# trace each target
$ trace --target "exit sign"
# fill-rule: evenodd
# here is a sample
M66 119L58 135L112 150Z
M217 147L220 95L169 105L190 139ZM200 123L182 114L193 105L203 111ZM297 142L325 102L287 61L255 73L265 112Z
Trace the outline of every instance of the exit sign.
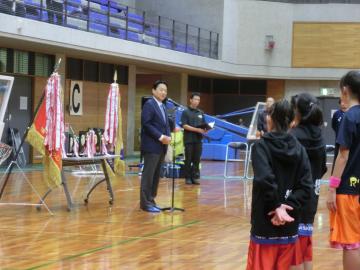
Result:
M326 96L330 95L334 95L335 93L335 88L320 88L320 95Z

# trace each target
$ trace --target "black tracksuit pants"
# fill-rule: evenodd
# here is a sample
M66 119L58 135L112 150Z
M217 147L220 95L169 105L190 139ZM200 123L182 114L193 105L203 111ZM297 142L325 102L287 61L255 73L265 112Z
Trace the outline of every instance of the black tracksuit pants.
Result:
M185 144L185 165L184 170L186 179L199 179L200 177L200 172L199 168L200 160L202 152L202 143L189 143Z

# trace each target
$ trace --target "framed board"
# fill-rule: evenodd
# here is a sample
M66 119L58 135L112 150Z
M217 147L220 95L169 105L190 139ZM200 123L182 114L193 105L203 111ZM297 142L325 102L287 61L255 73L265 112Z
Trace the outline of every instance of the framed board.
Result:
M1 139L4 127L4 119L8 104L11 93L14 80L14 77L0 75L0 137Z
M252 117L251 124L250 124L247 136L248 141L249 140L253 140L257 139L256 133L257 131L257 126L258 120L260 113L264 111L265 107L265 103L263 102L258 102L256 105L255 110Z

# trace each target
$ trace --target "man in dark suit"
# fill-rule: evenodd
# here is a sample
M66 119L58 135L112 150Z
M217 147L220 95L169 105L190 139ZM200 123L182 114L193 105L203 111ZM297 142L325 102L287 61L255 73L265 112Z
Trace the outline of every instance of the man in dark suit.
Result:
M142 129L141 130L141 149L144 160L144 165L141 179L140 198L140 208L145 211L150 212L160 212L160 208L155 203L160 176L160 171L168 145L171 141L169 120L163 102L167 95L167 83L159 80L154 83L152 91L153 97L146 101L142 109L141 120Z

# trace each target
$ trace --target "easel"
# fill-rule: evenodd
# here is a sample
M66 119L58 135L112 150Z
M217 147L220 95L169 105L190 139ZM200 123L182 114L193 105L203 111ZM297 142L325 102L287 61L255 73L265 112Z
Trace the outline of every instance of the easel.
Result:
M43 206L46 208L50 215L54 215L53 214L38 192L26 176L21 168L17 162L18 157L29 131L33 123L39 109L44 99L45 95L45 90L44 90L34 112L32 119L29 124L21 140L21 142L17 149L15 154L12 160L8 166L3 177L0 179L0 183L5 177L5 179L0 191L0 200L4 192L6 186L9 180L10 176L13 171L15 165L21 173L26 182L30 187L40 201L39 203L32 203L22 202L18 203L12 202L1 202L0 205L14 205L31 206L35 206L39 207ZM57 72L61 62L61 57L58 62L54 68L54 73Z

